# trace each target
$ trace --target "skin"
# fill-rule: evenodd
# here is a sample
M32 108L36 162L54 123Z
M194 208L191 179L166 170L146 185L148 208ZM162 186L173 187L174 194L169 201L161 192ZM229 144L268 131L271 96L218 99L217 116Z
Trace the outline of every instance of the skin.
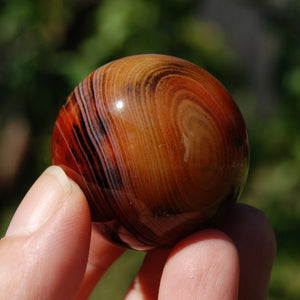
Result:
M122 254L125 250L104 240L92 227L88 205L82 192L76 184L68 178L60 168L51 166L37 180L24 198L11 221L5 237L0 240L0 299L87 299L94 287L111 264ZM234 209L226 224L218 230L203 230L186 237L171 249L157 249L148 252L142 265L125 298L127 300L141 299L145 300L160 299L239 299L243 300L252 299L260 300L267 299L269 281L276 250L276 243L273 231L263 213L250 206L239 204Z

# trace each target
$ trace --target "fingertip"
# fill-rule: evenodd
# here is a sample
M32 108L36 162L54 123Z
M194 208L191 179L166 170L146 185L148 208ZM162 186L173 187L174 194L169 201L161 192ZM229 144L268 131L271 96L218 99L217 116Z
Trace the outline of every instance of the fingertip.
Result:
M229 237L223 233L217 230L203 230L192 235L179 242L172 250L167 260L162 276L159 294L159 299L166 299L171 295L173 299L233 299L237 298L239 270L239 261L237 249Z
M232 212L227 221L224 225L223 229L235 243L241 253L249 254L248 261L255 253L264 264L268 264L268 268L271 267L276 256L277 244L275 233L273 228L270 223L266 214L262 211L246 204L238 204Z
M51 287L48 294L52 296L48 299L72 299L78 292L82 283L84 276L88 259L91 235L91 219L89 207L85 197L83 193L77 184L68 178L69 184L69 189L65 195L61 205L56 212L40 230L36 232L35 238L39 240L44 240L44 251L39 251L42 258L53 262L48 267L43 270L44 279L47 284L45 291L49 287Z
M80 205L84 207L87 205L83 193L73 181L69 179L61 168L56 166L52 166L47 168L35 182L29 190L23 199L14 215L5 235L7 236L29 234L37 230L45 224L52 216L56 215L63 205L66 199L72 198L74 209L76 206L75 200L83 201ZM72 193L72 197L67 197Z
M245 204L238 204L235 208L225 224L224 223L223 229L235 243L239 253L240 261L240 286L239 297L242 299L266 299L268 294L268 290L271 273L276 254L276 239L274 231L266 215L258 209Z
M66 195L71 192L72 187L71 186L71 181L67 176L61 167L53 165L51 166L50 166L42 173L41 177L46 177L46 176L50 177L54 177L53 178L59 186L62 191L62 195Z
M76 183L69 179L59 167L50 167L40 176L26 195L16 212L10 225L5 238L1 241L1 251L0 264L5 272L6 282L10 285L9 281L20 282L18 289L7 289L8 298L12 299L21 292L30 290L33 299L38 299L42 294L44 299L72 299L78 291L84 275L88 258L91 229L91 219L88 205L84 195ZM18 264L18 268L12 267ZM5 261L1 260L5 256Z
M276 254L277 244L275 233L273 228L269 221L267 215L262 211L252 206L245 204L238 204L233 212L233 217L229 220L228 225L229 230L236 232L237 228L243 229L247 230L248 234L248 239L251 235L251 238L256 240L255 244L265 245L264 248L268 254L269 258L271 256L275 257ZM251 241L254 242L254 240Z

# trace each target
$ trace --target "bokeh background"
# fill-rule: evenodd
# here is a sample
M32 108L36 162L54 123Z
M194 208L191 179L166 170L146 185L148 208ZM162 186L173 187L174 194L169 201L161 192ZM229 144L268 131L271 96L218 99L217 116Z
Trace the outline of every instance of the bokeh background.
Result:
M187 59L205 68L220 80L232 94L243 114L249 131L251 150L251 164L248 183L241 200L264 210L274 228L278 243L278 251L272 276L269 299L300 299L300 144L300 0L175 0L171 1L153 0L109 0L105 1L87 0L0 0L0 232L2 236L17 205L36 178L50 163L50 144L52 129L57 113L70 91L87 75L96 68L114 59L129 55L144 53L159 53L172 55ZM113 267L100 284L90 299L120 299L143 258L143 254L129 250Z

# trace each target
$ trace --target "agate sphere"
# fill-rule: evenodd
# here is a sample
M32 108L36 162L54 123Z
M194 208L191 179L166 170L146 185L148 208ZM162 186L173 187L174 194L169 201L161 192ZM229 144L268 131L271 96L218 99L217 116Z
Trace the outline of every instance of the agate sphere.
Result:
M116 60L97 69L83 80L68 97L65 105L61 108L54 127L51 149L52 163L61 166L69 177L79 184L89 203L92 219L101 234L109 240L119 245L138 250L147 250L157 247L171 246L180 239L197 230L218 224L238 199L244 187L248 172L249 156L248 136L244 121L238 108L225 88L210 74L196 65L182 59L164 55L136 55Z

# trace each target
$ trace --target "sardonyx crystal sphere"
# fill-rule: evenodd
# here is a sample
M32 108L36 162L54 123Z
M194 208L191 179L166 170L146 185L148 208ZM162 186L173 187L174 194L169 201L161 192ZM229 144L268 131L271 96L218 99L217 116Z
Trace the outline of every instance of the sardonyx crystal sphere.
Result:
M107 64L94 71L81 82L68 97L65 105L61 108L54 127L51 150L53 164L61 166L69 177L79 184L89 203L92 219L103 236L119 245L139 250L148 250L155 247L171 246L182 238L197 230L218 224L238 199L244 187L248 173L249 151L247 131L241 113L225 88L211 75L201 68L185 60L165 55L138 55L120 59Z

